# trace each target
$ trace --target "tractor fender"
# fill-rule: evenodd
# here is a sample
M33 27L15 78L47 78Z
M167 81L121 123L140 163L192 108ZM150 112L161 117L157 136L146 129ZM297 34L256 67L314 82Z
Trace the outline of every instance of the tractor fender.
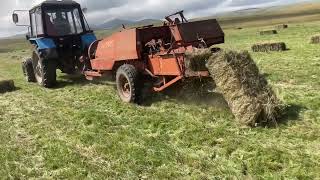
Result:
M87 33L89 34L85 34L81 36L82 48L83 49L88 48L91 44L97 40L96 36L92 33Z
M47 49L51 49L56 48L56 45L54 41L52 40L54 39L48 38L32 38L29 40L31 44L35 45L37 48L37 50Z
M52 39L48 38L32 38L29 40L36 48L36 50L43 59L54 59L58 58L58 53L56 49L56 45Z

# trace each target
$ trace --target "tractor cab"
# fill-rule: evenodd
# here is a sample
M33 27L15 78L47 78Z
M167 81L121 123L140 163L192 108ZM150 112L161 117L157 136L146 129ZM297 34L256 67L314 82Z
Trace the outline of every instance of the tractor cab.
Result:
M12 15L13 21L17 26L27 26L28 28L28 32L26 36L27 40L33 45L34 49L32 56L32 61L34 72L36 76L36 81L46 87L51 87L55 82L55 70L50 70L52 74L50 79L44 76L48 75L47 68L46 64L50 63L50 68L60 69L64 73L70 74L83 67L78 66L81 57L87 54L86 52L92 42L97 40L89 26L79 3L71 0L47 0L27 11L29 19L29 23L26 25L19 24L19 16L23 10L15 10ZM45 67L46 69L38 69Z
M92 32L83 14L80 4L73 1L64 1L48 0L32 8L29 12L30 24L22 26L29 26L29 33L28 31L29 38L48 37L58 37L74 35L79 35ZM23 10L16 10L13 14L13 20L15 24L19 26L19 19L18 14Z

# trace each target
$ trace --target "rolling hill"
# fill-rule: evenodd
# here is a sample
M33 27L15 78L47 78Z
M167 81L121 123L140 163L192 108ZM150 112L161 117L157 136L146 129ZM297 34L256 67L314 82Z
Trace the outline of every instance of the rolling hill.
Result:
M93 28L98 30L105 29L115 29L121 27L123 25L131 27L136 26L144 26L154 24L158 24L163 22L161 20L151 19L145 19L137 21L134 21L122 19L114 19L109 21L108 21L102 24L98 25L97 25Z

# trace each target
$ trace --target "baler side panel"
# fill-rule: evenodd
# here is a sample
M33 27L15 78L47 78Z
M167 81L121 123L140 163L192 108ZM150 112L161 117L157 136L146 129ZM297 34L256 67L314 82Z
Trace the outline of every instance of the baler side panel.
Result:
M100 41L98 44L95 56L95 57L96 58L91 60L92 69L95 70L112 70L114 65L117 61L134 60L140 59L139 58L137 44L137 36L136 29L131 29L129 30L125 30L121 32L116 33L113 35Z
M181 75L181 71L176 59L174 56L153 56L155 57L150 56L149 59L149 67L151 71L154 75L175 76L179 76Z

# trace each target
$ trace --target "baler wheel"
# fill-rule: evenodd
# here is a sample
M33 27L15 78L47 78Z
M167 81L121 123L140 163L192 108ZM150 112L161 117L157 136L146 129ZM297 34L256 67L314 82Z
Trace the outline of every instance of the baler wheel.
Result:
M116 78L116 83L119 96L121 99L123 101L127 103L137 103L139 95L140 90L139 83L139 74L137 70L133 65L126 64L121 66L120 66L117 71Z
M56 83L56 62L53 60L46 60L41 58L38 53L34 51L33 54L33 67L35 75L36 80L38 83L40 85L46 88L52 88Z
M27 82L36 82L36 80L33 68L32 59L30 58L27 59L22 62L22 68L24 76L25 77Z

